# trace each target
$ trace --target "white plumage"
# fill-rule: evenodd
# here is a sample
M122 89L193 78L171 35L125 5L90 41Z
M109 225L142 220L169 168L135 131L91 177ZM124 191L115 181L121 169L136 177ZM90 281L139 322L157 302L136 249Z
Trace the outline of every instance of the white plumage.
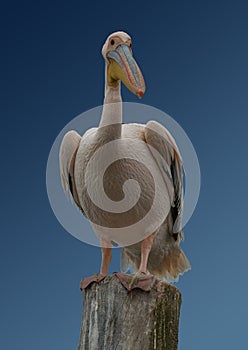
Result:
M118 32L110 35L103 47L102 52L106 62L106 77L104 107L99 127L88 130L82 137L74 131L70 131L65 135L60 148L60 165L62 185L66 193L70 191L76 204L91 222L101 241L102 251L102 260L101 273L106 276L111 258L111 246L117 244L123 246L122 255L122 269L126 270L130 265L140 273L151 273L157 276L175 281L178 277L191 267L179 245L183 237L181 225L183 205L182 166L182 160L175 141L167 129L155 121L150 121L146 125L138 124L122 124L122 110L120 88L120 80L126 85L129 90L141 97L145 90L145 83L140 70L132 55L130 36L123 32Z

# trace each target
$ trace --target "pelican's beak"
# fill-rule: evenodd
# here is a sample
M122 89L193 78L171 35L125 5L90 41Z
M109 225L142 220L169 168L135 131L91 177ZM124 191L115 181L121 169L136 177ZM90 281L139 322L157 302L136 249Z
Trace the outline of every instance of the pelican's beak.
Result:
M130 48L127 45L123 44L118 46L115 50L108 52L107 56L109 63L107 73L107 79L110 86L116 87L120 79L129 90L135 94L140 98L142 97L145 91L145 84L143 76L140 69L137 64L132 55Z

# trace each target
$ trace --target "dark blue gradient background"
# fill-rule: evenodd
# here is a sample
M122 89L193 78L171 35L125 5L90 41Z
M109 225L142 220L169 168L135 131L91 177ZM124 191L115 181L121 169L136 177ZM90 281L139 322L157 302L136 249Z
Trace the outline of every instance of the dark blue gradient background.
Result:
M197 209L185 229L186 240L182 245L192 264L192 271L186 274L177 285L183 296L180 325L180 350L241 349L247 344L247 297L248 293L247 270L247 175L248 49L247 1L201 1L119 2L47 1L37 2L22 0L2 3L1 10L1 201L1 330L0 347L5 350L26 349L56 349L65 350L77 348L81 318L81 296L79 285L80 278L98 271L100 263L100 252L98 248L86 245L75 239L64 230L57 221L48 202L45 181L46 164L51 145L59 132L74 116L103 102L104 63L99 51L107 35L113 31L124 30L132 34L134 54L144 73L148 89L141 102L163 110L179 122L193 142L200 161L202 176L202 187ZM111 272L119 269L119 250L114 250ZM123 87L123 100L137 102L137 98Z

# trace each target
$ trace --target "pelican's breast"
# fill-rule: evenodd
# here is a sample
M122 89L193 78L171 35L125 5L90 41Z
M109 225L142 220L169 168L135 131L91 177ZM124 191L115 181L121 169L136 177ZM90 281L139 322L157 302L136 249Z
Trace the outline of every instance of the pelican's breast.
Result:
M102 142L102 144L96 143L96 131L88 133L87 137L83 137L79 147L75 164L75 179L80 202L85 213L89 220L94 224L94 228L98 234L106 234L110 238L120 244L125 244L122 237L126 237L127 232L133 232L137 242L137 237L143 238L144 232L150 233L158 229L168 214L170 207L170 203L165 184L163 178L155 160L152 155L144 139L144 126L139 124L125 124L122 128L122 137L107 143Z

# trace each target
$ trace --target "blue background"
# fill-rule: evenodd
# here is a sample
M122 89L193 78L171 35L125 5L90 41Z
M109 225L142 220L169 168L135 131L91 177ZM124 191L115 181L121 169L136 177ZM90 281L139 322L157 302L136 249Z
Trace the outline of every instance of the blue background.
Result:
M66 232L57 221L48 202L45 181L46 163L53 141L62 128L75 116L103 102L104 64L100 51L107 35L116 30L124 30L132 35L134 54L143 71L148 86L142 102L163 110L177 120L187 133L194 145L200 161L202 176L201 194L196 211L185 229L186 240L182 245L192 264L192 270L179 280L178 284L183 296L180 325L180 350L239 349L247 345L247 296L248 292L247 271L247 142L248 86L247 1L179 1L143 2L93 1L86 3L82 1L48 1L36 2L23 0L1 5L1 161L1 299L1 328L0 348L6 350L27 349L77 349L81 318L81 295L78 284L82 277L98 271L100 263L100 252L98 248L81 243ZM111 272L119 269L119 250L114 250ZM123 87L123 100L137 102L137 98Z

